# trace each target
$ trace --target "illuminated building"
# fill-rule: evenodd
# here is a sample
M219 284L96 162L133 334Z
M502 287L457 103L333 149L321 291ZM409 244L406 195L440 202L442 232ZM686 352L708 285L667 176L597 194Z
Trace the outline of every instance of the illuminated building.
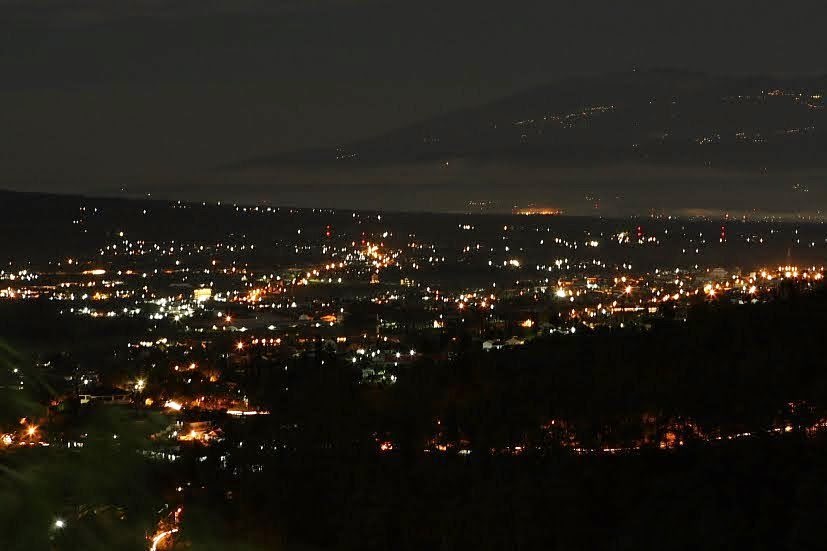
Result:
M200 288L193 291L193 297L196 302L205 302L209 300L212 296L212 288Z

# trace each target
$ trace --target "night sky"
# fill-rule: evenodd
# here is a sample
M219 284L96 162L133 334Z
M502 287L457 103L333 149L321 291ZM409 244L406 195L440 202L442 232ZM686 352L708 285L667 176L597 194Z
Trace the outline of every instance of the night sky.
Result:
M823 2L705 1L699 2L533 1L505 2L475 1L405 2L341 0L274 1L230 0L0 0L0 189L115 194L124 186L130 193L198 199L217 196L281 201L280 186L303 186L302 180L286 182L277 174L250 193L245 183L214 172L215 165L275 153L351 142L442 113L481 104L521 90L576 75L654 67L675 67L724 74L810 74L827 72L822 30L827 8ZM391 175L374 179L379 186L417 186L416 182L396 182ZM346 195L332 194L317 202L346 204ZM291 201L313 203L312 196Z

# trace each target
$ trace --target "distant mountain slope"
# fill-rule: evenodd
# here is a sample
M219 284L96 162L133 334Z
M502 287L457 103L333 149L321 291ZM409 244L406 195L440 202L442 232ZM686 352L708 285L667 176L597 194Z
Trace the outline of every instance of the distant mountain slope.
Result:
M321 149L240 160L220 167L226 171L311 165L359 167L389 164L430 163L464 159L484 162L501 160L569 166L639 162L701 166L763 168L770 166L827 166L827 100L827 76L787 79L764 77L735 78L671 70L656 70L571 79L532 90L479 107L456 112L365 140L331 149Z

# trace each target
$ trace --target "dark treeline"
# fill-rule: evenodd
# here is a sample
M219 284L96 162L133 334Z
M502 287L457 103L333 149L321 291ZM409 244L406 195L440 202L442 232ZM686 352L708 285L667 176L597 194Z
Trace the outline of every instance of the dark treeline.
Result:
M458 338L455 358L448 365L424 362L401 371L396 385L367 388L323 350L269 377L260 375L261 394L274 396L271 417L228 427L226 449L231 467L216 477L210 462L194 465L190 475L197 490L190 499L183 534L196 548L315 549L695 549L699 548L812 549L820 547L819 518L825 513L827 472L823 462L827 440L801 431L825 405L827 376L822 364L827 295L823 289L803 296L786 296L762 305L734 305L724 301L698 304L689 312L687 322L665 322L648 331L578 331L576 335L539 339L519 349L487 354ZM549 419L565 419L583 445L646 443L647 418L657 429L673 417L695 419L709 434L755 429L757 435L746 440L698 443L670 451L659 450L655 439L634 455L580 457L544 440ZM467 440L471 454L424 452L436 439L446 443ZM780 421L796 428L785 436L771 436L760 430ZM490 451L521 443L530 450L516 457ZM395 443L392 453L378 453L376 443L386 437ZM279 447L275 453L258 453L258 442ZM787 404L808 402L803 411Z
M587 441L604 427L617 429L627 423L640 424L643 415L663 419L677 416L693 418L707 429L765 428L785 412L790 402L806 401L814 406L827 406L827 371L823 364L827 296L822 290L816 294L752 306L737 306L724 302L699 304L690 311L686 323L656 325L652 332L582 331L580 336L562 336L534 341L531 345L506 352L487 353L475 350L462 354L448 368L424 367L401 378L400 393L409 392L421 408L430 405L434 414L454 418L458 428L492 436L492 427L499 427L511 434L537 426L551 418L566 419L580 429L581 440Z
M827 511L827 472L824 465L825 443L794 437L787 440L757 440L672 454L648 453L639 456L586 458L561 455L549 458L495 457L482 462L453 456L410 461L398 456L356 460L347 457L283 458L267 463L261 473L240 475L229 495L212 475L202 479L207 489L190 500L183 534L198 549L517 549L819 549L822 533L819 520Z
M418 454L437 431L452 440L464 438L477 453L522 443L539 444L544 437L540 428L552 420L567 422L583 445L631 445L656 437L645 433L672 419L690 419L708 434L761 430L783 421L801 428L827 405L827 369L823 366L827 292L823 289L804 295L795 295L758 305L735 305L725 301L699 303L690 310L686 321L663 321L649 330L591 330L581 327L576 335L541 337L523 347L486 353L468 339L456 338L454 357L449 363L424 360L412 367L398 369L398 383L382 388L361 385L348 365L321 350L312 358L292 363L289 370L259 370L255 383L258 396L286 423L301 425L302 438L310 442L322 442L343 452L353 448L353 442L374 433L389 434L400 450Z
M123 317L114 319L94 318L78 313L73 315L68 308L59 303L44 299L33 299L21 302L3 301L0 305L0 335L7 342L18 348L28 348L30 344L40 349L54 349L62 345L81 342L92 343L102 339L117 339L139 336L159 325L166 328L166 322L149 322L144 318L129 318Z

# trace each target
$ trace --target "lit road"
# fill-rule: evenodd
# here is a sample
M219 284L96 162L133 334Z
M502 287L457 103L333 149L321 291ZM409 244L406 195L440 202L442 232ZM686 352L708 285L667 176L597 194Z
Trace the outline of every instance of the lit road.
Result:
M157 551L159 545L167 538L178 531L178 528L174 528L169 530L160 532L152 538L152 544L149 550L152 551Z

